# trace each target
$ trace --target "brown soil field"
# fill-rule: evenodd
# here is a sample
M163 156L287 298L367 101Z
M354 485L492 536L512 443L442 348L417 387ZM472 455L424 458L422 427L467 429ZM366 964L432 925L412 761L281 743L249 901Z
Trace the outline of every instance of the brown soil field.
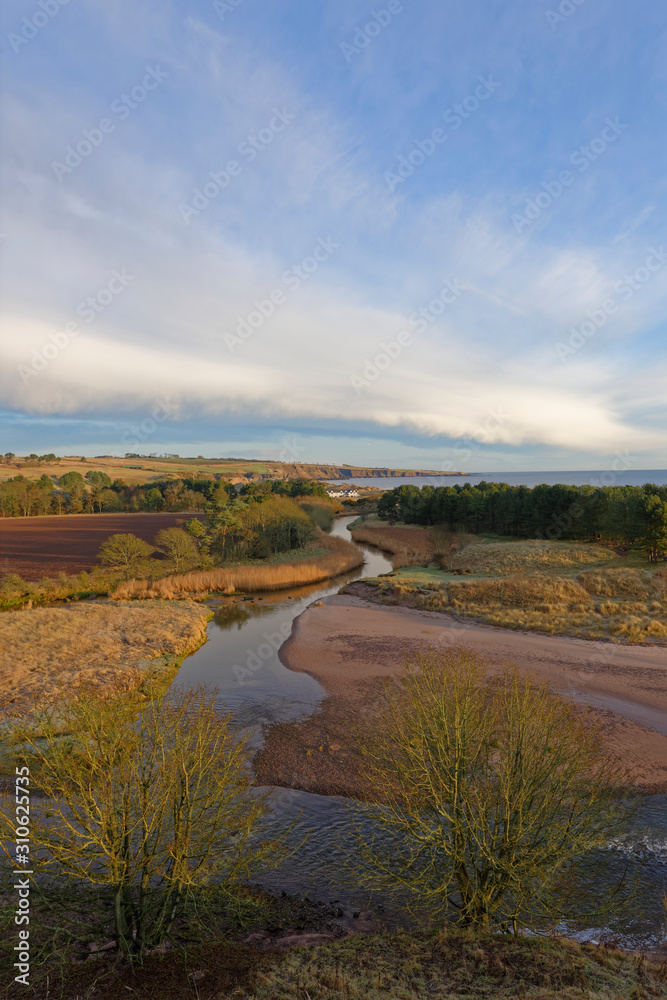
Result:
M85 514L0 519L0 576L15 572L28 582L62 573L73 574L90 569L97 564L97 555L102 544L110 535L118 533L132 533L150 543L160 529L172 527L195 516L195 512L175 513L141 513Z

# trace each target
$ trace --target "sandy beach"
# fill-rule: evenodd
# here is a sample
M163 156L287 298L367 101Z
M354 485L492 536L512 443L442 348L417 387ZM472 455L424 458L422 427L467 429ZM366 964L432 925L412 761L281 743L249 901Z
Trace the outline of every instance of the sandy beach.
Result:
M294 623L292 634L280 650L281 659L290 669L315 676L329 694L318 711L305 720L268 728L265 746L254 763L261 783L294 787L323 794L353 794L359 790L350 731L371 715L385 678L396 674L403 668L404 656L424 644L469 646L488 658L493 668L509 661L547 681L552 689L574 699L591 719L603 726L607 747L629 767L636 786L648 792L667 792L667 653L663 647L632 646L518 632L461 622L443 613L380 606L356 595L365 593L363 585L355 584L347 589L357 592L334 595L311 605Z

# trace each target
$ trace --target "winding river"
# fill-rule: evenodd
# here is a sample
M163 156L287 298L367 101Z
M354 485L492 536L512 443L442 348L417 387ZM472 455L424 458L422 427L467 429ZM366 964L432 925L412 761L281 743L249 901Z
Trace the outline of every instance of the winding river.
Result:
M206 684L215 687L221 708L232 708L241 727L288 721L313 711L326 694L315 678L288 670L278 658L278 649L290 633L293 620L315 600L336 592L348 581L391 571L391 562L381 551L359 544L365 555L364 566L344 576L314 586L239 598L221 598L210 603L215 615L208 628L208 641L184 661L173 683L180 685ZM369 897L346 871L345 860L354 849L350 833L346 799L277 788L270 793L272 811L267 822L280 827L292 822L290 837L295 845L307 838L295 854L275 870L263 874L259 882L264 888L340 904L351 912L368 906ZM647 878L639 900L633 902L625 919L615 928L628 945L650 947L664 941L665 910L661 899L667 888L667 795L656 795L643 798L634 824L622 844L610 845L605 862L610 874L621 870L627 860L640 863ZM336 520L331 534L350 540L347 525L355 518L346 517ZM587 935L596 939L600 930L592 929Z

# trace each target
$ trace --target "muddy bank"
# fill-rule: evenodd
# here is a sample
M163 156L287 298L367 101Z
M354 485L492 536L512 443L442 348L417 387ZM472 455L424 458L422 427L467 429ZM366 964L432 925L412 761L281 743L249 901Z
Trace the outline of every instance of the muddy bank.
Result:
M372 717L383 679L402 670L405 655L424 644L469 645L499 667L509 661L547 681L551 688L576 700L591 720L601 724L609 750L623 759L631 772L637 788L647 792L667 791L667 655L662 648L596 644L583 640L528 634L462 623L444 614L378 606L348 594L328 597L307 609L295 622L291 636L281 649L281 659L290 669L314 676L330 695L316 713L305 720L267 728L265 748L258 754L255 763L260 783L281 785L324 794L359 794L351 726L362 726Z

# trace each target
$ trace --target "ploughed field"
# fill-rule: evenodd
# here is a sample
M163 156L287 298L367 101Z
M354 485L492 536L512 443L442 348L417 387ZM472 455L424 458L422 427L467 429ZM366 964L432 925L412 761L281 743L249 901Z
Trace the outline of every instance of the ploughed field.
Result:
M16 518L0 518L0 576L10 573L18 573L24 580L35 581L61 572L72 574L91 569L96 563L100 547L110 535L118 533L131 533L150 543L159 530L176 526L189 518L197 516L197 512L171 513L144 513L85 514Z

